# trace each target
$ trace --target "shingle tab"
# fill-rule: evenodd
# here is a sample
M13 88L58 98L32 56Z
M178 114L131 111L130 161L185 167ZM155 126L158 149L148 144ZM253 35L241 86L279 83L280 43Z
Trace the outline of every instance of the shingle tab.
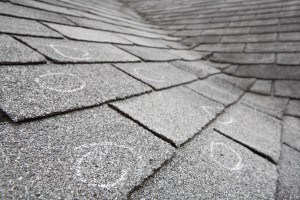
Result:
M237 104L226 110L226 112L219 117L222 119L230 119L227 124L222 123L218 123L213 127L215 128L224 134L238 141L260 153L264 154L267 157L277 163L280 155L281 143L281 122L275 118L242 104Z
M78 63L83 62L85 63L90 62L90 63L97 62L128 62L139 61L140 59L114 46L110 44L92 43L88 42L84 42L65 40L60 40L37 38L27 38L23 37L19 39L21 39L29 45L36 49L44 55L56 62Z
M240 88L233 85L221 79L214 77L210 77L204 80L200 80L193 83L187 85L187 88L188 87L207 97L223 104L227 106L227 105L231 104L237 100L244 92Z
M1 171L0 177L1 185L1 196L5 199L29 199L33 198L56 199L63 198L86 199L125 199L129 192L170 158L175 149L147 131L106 106L105 106L37 121L16 125L5 123L0 124L1 150Z
M195 61L191 62L185 61L175 61L171 63L181 69L190 73L194 74L200 78L204 78L214 74L222 72L220 70L213 67L210 63L203 61Z
M0 13L3 14L21 17L27 18L40 20L53 22L65 24L73 25L75 24L65 18L56 13L49 12L36 9L29 8L27 7L14 5L9 3L0 3Z
M69 38L77 40L91 41L98 42L106 42L122 44L132 44L132 43L128 41L117 36L116 34L104 31L88 29L79 27L68 26L50 23L45 23L45 24L59 32Z
M5 35L0 35L0 64L11 64L32 63L40 63L45 61L44 57L42 56L38 53L9 36Z
M113 105L134 119L138 121L157 133L157 134L173 143L177 146L179 146L195 135L197 133L213 118L225 108L220 104L210 100L184 87L179 87L148 94L130 99L113 103ZM215 107L220 108L209 115L207 114L203 107Z
M197 79L197 77L196 76L179 69L172 65L168 63L132 63L130 64L115 64L115 66L128 73L140 80L150 85L156 89L160 89L173 86L187 82L189 82Z
M240 102L255 108L261 111L269 114L274 116L278 118L281 118L286 107L288 100L289 99L283 98L277 98L275 97L262 95L250 93L247 93L242 97Z
M278 189L278 193L277 197L280 199L299 199L300 197L300 179L297 177L300 177L300 153L296 151L285 145L283 145L282 152L282 158L280 161L279 166Z
M270 64L275 62L275 54L271 53L214 53L212 58L211 59L212 61L223 62L227 62L237 64Z
M135 46L131 46L119 45L118 47L127 51L131 53L136 56L137 56L141 58L145 61L167 61L180 59L180 58L174 55L169 53L165 50L161 49L151 48Z
M32 20L28 20L17 18L4 16L0 16L0 32L5 33L17 34L22 35L40 36L43 37L50 37L61 38L62 36L48 28L37 22Z
M295 117L287 116L285 116L283 122L283 135L282 139L284 143L297 150L300 151L300 119Z
M173 160L164 167L150 179L146 181L141 188L133 193L131 199L141 199L145 198L154 199L261 199L274 199L275 197L277 175L276 170L276 166L248 150L244 147L215 132L211 129L208 129L188 144L178 151Z
M106 101L120 99L136 94L143 93L150 90L149 87L137 81L109 65L89 64L91 65L48 65L26 66L2 66L0 69L0 86L2 98L0 100L0 107L13 121L21 121L26 119L38 117L66 111L100 104Z
M283 80L281 81L275 81L274 87L274 91L275 95L286 97L299 98L300 100L300 89L299 91L300 85L300 81L291 81Z

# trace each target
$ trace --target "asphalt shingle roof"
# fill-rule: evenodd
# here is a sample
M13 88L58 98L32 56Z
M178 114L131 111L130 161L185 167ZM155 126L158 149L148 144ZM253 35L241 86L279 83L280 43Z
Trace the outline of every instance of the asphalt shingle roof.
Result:
M0 199L211 199L300 199L299 164L300 148L300 2L296 0L163 0L10 0L0 1Z

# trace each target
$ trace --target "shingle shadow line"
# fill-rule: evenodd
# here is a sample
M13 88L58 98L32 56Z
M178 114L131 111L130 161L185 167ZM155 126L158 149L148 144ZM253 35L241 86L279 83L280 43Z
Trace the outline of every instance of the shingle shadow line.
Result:
M255 154L267 160L272 163L272 164L277 165L277 164L272 157L269 156L255 149L248 145L225 134L217 129L214 128L215 131L229 139L241 145L249 150Z
M174 159L177 154L177 152L174 152L171 157L163 162L160 166L155 169L153 169L152 174L151 174L145 178L143 179L141 183L135 186L134 187L132 190L131 189L127 195L127 199L129 200L132 200L132 196L134 192L138 191L145 186L146 183L153 178L166 166L170 164Z
M170 139L161 134L160 134L157 132L148 127L138 120L132 117L128 114L119 109L118 107L110 103L108 105L113 109L119 113L121 115L129 119L137 124L150 132L157 137L173 146L174 148L178 148L178 146Z
M118 101L128 99L126 98L130 98L138 96L152 92L152 90L148 90L150 91L145 91L137 94L129 95L125 97L119 97L105 101L104 101L100 103L96 103L92 105L79 107L75 108L68 109L64 111L54 111L50 113L45 114L38 116L34 116L27 118L23 118L15 120L12 120L9 116L9 114L1 109L1 107L0 106L0 111L5 115L3 116L8 117L9 121L12 123L16 124L20 124L28 122L36 121L46 119L48 118L66 114L76 112L80 112L81 110L90 109L101 106Z

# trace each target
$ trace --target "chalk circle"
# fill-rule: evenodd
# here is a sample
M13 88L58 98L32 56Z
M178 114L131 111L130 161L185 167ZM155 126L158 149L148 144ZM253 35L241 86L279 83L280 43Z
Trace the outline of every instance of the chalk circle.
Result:
M216 112L214 111L218 109L221 110L225 109L223 108L225 107L218 107L206 106L202 106L202 109L212 118L213 118L216 116L212 113L218 113ZM216 120L217 123L224 124L230 124L234 122L233 118L230 115L230 118L226 120Z
M220 166L228 170L233 171L239 170L243 168L243 165L241 156L232 148L225 144L221 142L211 142L210 145L210 156L212 160ZM228 154L224 155L223 159L224 158L225 161L223 163L221 159L216 158L216 155L215 157L214 152L218 150L222 150L222 146L223 148L225 147L222 152L222 155L226 149L230 151L234 154L236 159L239 161L235 162L235 165L231 166L227 166L226 164L227 160L228 162L233 161L230 159L224 157L226 156L228 156ZM234 162L235 160L235 159L233 160Z
M66 73L49 73L47 74L39 75L39 77L35 78L35 82L39 84L42 88L48 89L53 91L66 93L75 92L83 89L86 87L86 83L82 79L75 75Z
M142 156L133 149L127 146L113 143L94 143L87 145L83 145L74 149L80 152L75 165L76 173L76 177L82 182L94 187L108 188L108 189L116 186L123 185L125 181L131 173L138 173L142 170L143 162Z
M165 76L161 74L151 70L139 68L134 68L134 73L143 79L145 79L149 81L158 82L165 82L166 80L165 81Z
M50 44L52 45L49 45L55 52L64 57L77 60L86 59L91 59L91 57L89 57L89 52L76 48L72 47L70 47L62 45L56 45Z

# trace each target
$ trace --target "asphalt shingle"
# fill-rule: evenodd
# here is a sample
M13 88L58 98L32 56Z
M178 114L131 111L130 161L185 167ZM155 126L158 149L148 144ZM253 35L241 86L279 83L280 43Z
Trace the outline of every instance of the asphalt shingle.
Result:
M299 91L300 85L300 81L292 81L283 80L279 81L275 81L274 86L274 91L275 95L279 96L288 97L296 98L300 98L300 89Z
M0 16L0 32L5 33L15 34L22 35L38 36L43 37L49 37L60 38L63 37L59 34L39 23L33 20L29 20L11 17L4 16Z
M19 6L8 3L0 3L0 13L2 14L14 16L27 18L40 20L59 23L73 25L75 24L65 18L56 13L38 10L39 9L34 9L22 6Z
M209 62L201 61L195 61L191 62L185 61L175 61L171 63L181 69L190 73L194 74L200 78L204 78L214 74L222 72L220 70L213 67Z
M110 44L92 43L88 42L84 42L65 40L59 40L36 38L27 38L23 37L22 40L32 47L38 50L38 51L52 60L56 62L66 62L70 63L91 62L128 62L139 61L140 59L114 46Z
M157 134L173 143L177 146L181 145L197 133L219 113L225 108L220 104L210 100L184 87L179 87L152 93L122 101L119 101L112 104L117 108L128 115L132 118L138 121L153 131ZM206 106L220 108L209 115L206 112L203 107L208 107Z
M300 174L300 153L292 149L285 145L283 145L282 150L282 155L279 164L279 172L278 189L277 198L280 199L299 199L300 197L300 178L299 180Z
M0 50L0 64L10 64L31 63L40 63L45 61L44 57L42 56L38 53L9 36L5 35L0 35L0 45L1 43Z
M131 199L274 199L275 195L276 187L277 174L275 165L274 165L250 151L244 147L224 137L210 129L208 129L198 136L192 141L177 152L177 154L172 161L165 166L142 186L141 188L133 193Z
M226 106L233 103L234 102L245 92L238 87L237 87L230 83L216 77L210 77L204 80L200 80L187 85L187 87L192 89L205 96L223 104Z
M114 65L127 73L128 73L140 80L150 85L156 89L160 89L192 81L197 79L197 77L184 71L179 69L172 65L168 63L133 63L131 64L116 64Z
M281 118L283 114L285 109L288 102L288 99L286 98L279 98L271 96L267 96L258 94L251 93L247 93L241 98L241 102L247 105L255 108L261 111L269 114L274 116L278 118Z
M289 115L300 117L300 100L290 100L289 102L286 110L285 113Z
M0 108L14 121L20 121L24 120L66 111L100 104L106 101L120 99L136 94L143 93L150 90L150 88L109 65L91 64L89 65L47 65L25 66L2 66L0 69L0 88L2 91L0 102Z
M117 36L116 34L109 32L97 30L88 29L79 27L68 26L50 23L45 23L45 24L59 32L69 38L77 40L91 41L96 42L105 42L121 44L132 44L132 43L124 39Z
M180 58L174 55L167 52L166 50L162 49L151 48L136 46L131 46L119 45L120 48L123 49L128 52L132 53L134 55L139 57L145 61L167 61L180 59Z
M283 142L292 147L300 152L300 119L295 117L285 116L283 122L283 136L282 138Z
M157 138L147 131L106 106L104 106L37 121L17 125L6 123L0 123L1 151L0 155L1 165L0 181L1 185L1 198L6 199L33 199L37 198L48 199L70 198L79 199L125 199L130 190L140 183L156 169L171 157L174 150L170 145Z
M253 91L251 92L267 95L271 95L272 83L272 81L264 80L256 80L254 84L251 86L250 91Z
M229 108L225 113L220 116L221 119L225 118L230 119L228 123L220 123L215 125L214 128L231 138L235 140L264 155L275 162L277 162L279 158L281 146L280 142L281 136L281 124L279 120L273 117L263 113L257 110L241 104L237 104Z

